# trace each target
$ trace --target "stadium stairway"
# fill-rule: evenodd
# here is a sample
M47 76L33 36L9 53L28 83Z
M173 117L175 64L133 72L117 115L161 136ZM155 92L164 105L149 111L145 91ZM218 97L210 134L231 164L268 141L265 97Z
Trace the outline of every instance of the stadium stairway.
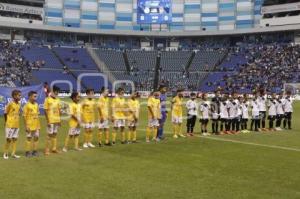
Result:
M192 63L196 53L194 52L193 51L187 63L186 68L186 70L187 72L190 67Z
M156 64L155 68L154 79L153 88L157 88L159 87L158 83L160 78L159 77L160 73L159 75L159 70L160 66L161 56L158 54L156 58Z
M116 81L116 79L114 75L110 71L106 64L101 60L97 54L97 53L94 48L91 47L93 46L87 45L86 46L87 51L91 57L95 62L100 72L106 75L108 79L109 82L112 83Z
M58 52L57 52L52 48L51 47L51 51L54 55L65 68L66 66L66 68L69 72L69 73L77 82L77 76L71 69L64 61L59 55ZM81 84L81 86L85 89L87 89L87 87L84 83L83 81L79 83Z
M129 74L130 70L130 66L128 57L126 51L124 51L123 54L124 61L126 66L126 68Z

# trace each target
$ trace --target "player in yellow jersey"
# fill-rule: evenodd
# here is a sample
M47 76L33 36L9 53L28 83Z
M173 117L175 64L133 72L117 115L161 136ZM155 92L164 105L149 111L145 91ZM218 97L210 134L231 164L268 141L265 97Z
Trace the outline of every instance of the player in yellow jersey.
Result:
M60 90L58 87L54 86L49 96L45 100L44 104L45 114L47 125L47 139L46 144L45 155L49 155L50 153L50 145L51 147L51 152L54 153L58 153L57 146L57 136L58 130L61 125L61 102L58 96Z
M130 99L129 99L127 103L128 107L128 113L127 117L128 123L128 129L129 127L128 135L127 139L128 143L136 143L137 141L137 136L136 129L138 124L139 116L140 104L137 98L139 97L139 94L137 92L133 92Z
M80 151L82 150L79 146L80 125L81 121L80 119L81 117L81 105L79 104L80 100L80 96L78 92L73 92L71 95L72 102L69 105L69 113L70 117L69 122L69 131L67 136L65 140L64 149L63 147L63 152L67 152L68 150L69 140L73 140L74 142L74 149L78 151Z
M161 112L160 97L160 93L157 91L156 91L149 96L147 104L148 110L148 125L146 135L146 142L150 142L150 137L152 132L152 140L154 141L158 141L157 137L157 133L159 125L159 120L161 117Z
M112 120L114 127L112 135L112 144L114 145L116 142L116 137L118 130L121 134L121 142L122 144L126 144L125 130L126 116L126 102L124 96L124 90L123 88L119 88L117 91L117 95L112 101L111 108L112 106Z
M28 100L27 104L23 107L23 114L25 127L26 133L26 138L27 136L25 147L26 153L25 151L25 156L28 157L34 156L38 156L37 148L39 137L40 131L40 127L39 114L40 114L39 110L39 106L37 102L36 103L37 97L37 92L31 90L28 94Z
M180 88L178 91L177 89L177 94L172 100L172 114L173 132L173 136L174 138L178 138L178 136L182 137L186 137L182 134L182 128L181 130L183 119L183 92Z
M84 133L84 141L83 148L92 148L96 147L92 144L93 136L93 131L95 120L95 108L94 91L93 89L87 89L86 92L87 97L83 102L81 107L82 117L82 121L85 132Z
M11 156L14 158L20 158L20 156L16 155L16 143L18 138L19 132L19 122L21 103L20 105L21 95L21 91L17 90L12 90L12 95L13 101L10 102L6 105L4 113L5 130L6 138L6 142L4 146L4 152L3 156L4 160L9 158L8 154L10 146L12 148Z
M102 145L102 138L103 132L105 135L105 145L107 146L111 146L110 140L109 127L109 100L108 93L109 95L109 90L103 87L101 90L101 95L98 102L97 107L99 116L99 120L98 127L99 128L98 135L98 143L100 148Z

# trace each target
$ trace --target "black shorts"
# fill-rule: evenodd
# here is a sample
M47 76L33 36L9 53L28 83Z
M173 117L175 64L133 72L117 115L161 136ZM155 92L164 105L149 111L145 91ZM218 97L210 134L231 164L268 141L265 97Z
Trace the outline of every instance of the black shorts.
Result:
M265 120L266 118L266 111L260 111L259 113L260 119L261 119Z
M208 124L209 120L210 119L200 119L200 122L203 124Z
M246 118L242 118L241 121L245 123L249 122L248 121L248 119Z
M279 114L276 116L276 119L282 119L284 116L285 115Z
M284 116L285 118L286 119L291 120L292 118L292 112L286 112Z
M275 120L276 118L276 116L274 115L269 115L268 118L270 120Z
M223 118L221 118L220 121L224 123L229 121L229 119Z

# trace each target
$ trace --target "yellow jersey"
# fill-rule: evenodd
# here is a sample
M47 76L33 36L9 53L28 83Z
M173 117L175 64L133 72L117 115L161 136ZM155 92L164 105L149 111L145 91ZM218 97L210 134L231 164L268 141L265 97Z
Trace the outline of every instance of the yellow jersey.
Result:
M95 121L95 100L93 99L85 99L82 104L81 108L82 114L82 122L85 123L94 123Z
M182 102L182 98L181 98L177 96L173 98L172 103L173 104L172 107L172 116L178 117L182 117L183 111L183 107L182 109L183 104Z
M98 109L102 110L101 111L102 117L104 120L108 120L109 118L109 98L107 97L103 97L103 96L99 98L98 105ZM101 119L100 117L100 113L99 115L99 119Z
M118 120L119 119L126 119L126 102L124 98L116 97L112 100L112 114L113 118Z
M45 111L48 113L48 123L51 124L59 123L61 122L60 113L61 104L60 103L60 99L56 98L54 98L50 96L45 99L44 106Z
M35 131L40 129L40 125L39 116L40 112L39 111L39 105L37 103L33 103L29 102L24 106L23 110L23 114L26 126L29 131Z
M73 102L69 104L69 116L70 114L69 127L71 128L75 128L79 127L79 121L78 121L71 116L75 116L78 119L80 119L81 109L81 105L77 103Z
M161 117L161 110L160 99L156 99L156 98L152 96L150 97L149 97L148 101L147 106L151 108L154 116L154 119L160 119ZM151 113L148 108L148 119L151 119L152 117Z
M7 128L19 128L20 124L19 125L20 112L21 104L13 101L13 102L8 103L6 107L5 108L5 114L7 114L6 127Z
M137 99L133 100L134 99L129 99L127 104L128 106L128 120L133 121L136 117L137 119L139 118L139 114L140 104L138 100Z

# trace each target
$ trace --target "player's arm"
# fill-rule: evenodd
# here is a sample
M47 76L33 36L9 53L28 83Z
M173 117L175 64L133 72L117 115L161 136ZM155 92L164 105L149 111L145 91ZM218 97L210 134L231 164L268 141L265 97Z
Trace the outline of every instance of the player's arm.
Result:
M115 97L112 101L111 108L111 121L114 122L115 118L115 105L116 101L115 103Z
M104 106L103 105L100 101L97 107L97 108L99 115L101 124L102 123L104 119L103 118L102 108L100 108Z
M49 121L49 107L47 99L46 99L44 103L45 117L48 125Z
M7 119L7 114L9 113L10 109L10 104L9 104L5 107L4 114L4 125L6 125Z
M153 119L155 119L153 110L151 106L152 105L149 105L147 106L149 111L152 118Z
M28 109L26 105L25 105L23 109L23 118L26 132L27 131L29 130L27 123L27 118L26 120L28 113Z

